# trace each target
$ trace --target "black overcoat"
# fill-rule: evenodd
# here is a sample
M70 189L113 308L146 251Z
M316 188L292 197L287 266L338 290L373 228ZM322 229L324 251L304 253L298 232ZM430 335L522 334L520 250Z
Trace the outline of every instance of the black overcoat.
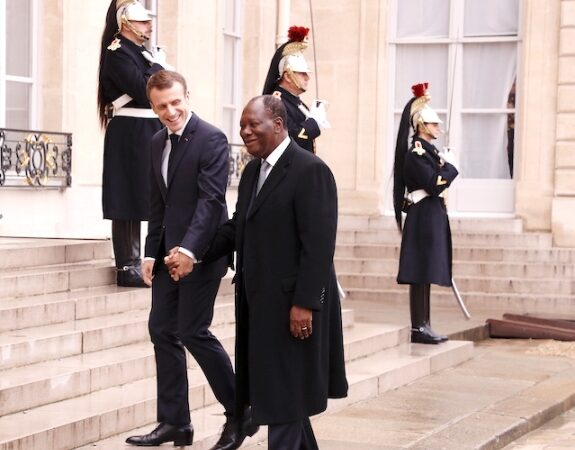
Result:
M105 219L130 220L148 220L150 187L149 175L150 167L150 147L151 137L163 127L157 118L147 118L116 116L109 121L106 128L104 147L102 195L103 214ZM160 64L151 64L142 54L144 48L121 36L119 37L120 47L112 46L106 50L100 80L106 103L111 103L126 93L133 99L124 107L149 109L150 105L146 95L146 83L150 76L163 68Z
M252 404L253 421L259 424L273 424L297 421L326 410L327 398L340 398L347 395L342 333L341 310L333 263L337 223L337 192L334 178L329 168L316 156L302 149L292 141L271 171L258 196L253 199L261 161L253 159L245 168L238 189L238 200L233 218L219 229L209 253L217 255L236 249L237 253L236 282L236 364L238 401L240 405ZM294 338L290 333L289 313L292 305L313 309L313 332L310 338L303 340Z
M458 174L457 168L448 163L441 164L437 149L430 143L416 136L406 155L403 170L404 183L409 193L422 188L430 195L417 203L412 205L408 209L403 229L397 282L401 284L436 284L444 286L451 286L452 270L452 247L450 226L444 199L439 195L448 187ZM416 141L420 143L421 147L415 145Z
M287 115L287 125L289 136L301 147L315 154L315 139L322 133L315 119L307 117L301 109L308 110L307 106L299 98L280 86L278 86L274 94L280 97L286 109Z

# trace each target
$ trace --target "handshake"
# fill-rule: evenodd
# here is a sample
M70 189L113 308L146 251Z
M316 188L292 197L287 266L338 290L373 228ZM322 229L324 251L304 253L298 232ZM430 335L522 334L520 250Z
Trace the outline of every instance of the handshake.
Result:
M170 250L169 254L164 257L164 262L168 269L171 278L176 282L183 278L192 272L195 262L193 258L186 254L180 251L180 247L176 246ZM145 284L149 286L152 285L154 261L153 259L145 259L142 265L142 278Z
M327 102L319 100L314 100L313 104L309 111L308 117L312 118L316 121L320 128L324 129L331 128L329 121L327 120L326 109Z

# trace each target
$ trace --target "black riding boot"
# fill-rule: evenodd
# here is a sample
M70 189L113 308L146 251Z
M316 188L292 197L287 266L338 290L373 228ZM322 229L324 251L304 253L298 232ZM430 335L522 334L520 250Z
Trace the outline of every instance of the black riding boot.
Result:
M117 285L127 287L147 287L141 276L140 247L140 221L116 220L112 220L112 240L117 271Z
M431 328L430 323L430 284L412 284L410 287L410 308L412 328L411 331L411 343L437 344L446 341L448 337L436 334Z

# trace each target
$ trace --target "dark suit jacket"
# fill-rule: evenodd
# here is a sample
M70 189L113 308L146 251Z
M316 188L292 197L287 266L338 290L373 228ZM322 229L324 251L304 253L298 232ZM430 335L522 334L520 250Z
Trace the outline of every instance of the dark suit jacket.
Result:
M343 353L341 311L333 264L337 223L337 192L334 178L329 168L317 157L299 147L292 141L271 171L257 198L252 199L261 163L259 159L252 160L245 168L238 189L238 201L233 218L220 228L207 257L214 257L236 250L238 255L236 273L236 358L237 390L240 404L251 403L254 422L268 424L293 422L325 410L328 397L344 397L347 391ZM292 337L289 330L289 314L292 304L313 309L313 334L309 339L301 340Z
M161 174L162 155L167 139L167 129L163 129L152 137L151 190L151 216L149 222L145 250L145 256L156 258L157 263L173 246L181 246L193 253L197 259L201 260L215 234L218 227L228 219L225 197L228 174L228 152L227 139L221 131L193 114L180 139L173 170L166 186ZM197 264L189 277L222 277L226 271L226 259L224 258L211 264Z

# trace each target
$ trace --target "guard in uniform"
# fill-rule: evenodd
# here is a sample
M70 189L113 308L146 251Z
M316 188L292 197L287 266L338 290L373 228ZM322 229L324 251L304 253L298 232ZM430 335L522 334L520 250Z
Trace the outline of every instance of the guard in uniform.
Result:
M164 54L160 52L152 54L142 45L149 39L152 29L150 13L136 0L112 0L106 18L106 23L102 38L99 71L98 104L100 124L106 129L104 147L102 204L104 219L112 219L112 239L117 271L117 282L118 286L145 287L140 274L140 221L148 220L150 189L150 145L152 135L161 129L162 125L151 109L146 94L146 82L152 74L167 67Z
M397 225L402 234L401 248L397 283L410 285L411 342L434 344L446 341L447 337L436 334L430 327L430 283L448 287L452 285L452 247L450 226L443 194L458 174L452 152L447 149L440 151L430 142L439 136L440 130L438 125L442 122L436 113L428 104L430 97L427 93L428 82L412 86L414 97L409 101L404 109L399 127L396 147L394 171L394 208ZM402 211L407 214L402 228ZM412 130L413 136L410 143L408 142Z
M276 51L272 59L263 90L263 95L273 94L281 98L287 112L287 123L289 136L302 148L315 153L315 140L321 133L321 128L329 128L330 124L327 120L324 101L315 100L310 108L300 100L299 96L307 90L311 71L304 57L303 52L308 46L307 39L309 28L293 26L288 30L288 41L280 46Z

